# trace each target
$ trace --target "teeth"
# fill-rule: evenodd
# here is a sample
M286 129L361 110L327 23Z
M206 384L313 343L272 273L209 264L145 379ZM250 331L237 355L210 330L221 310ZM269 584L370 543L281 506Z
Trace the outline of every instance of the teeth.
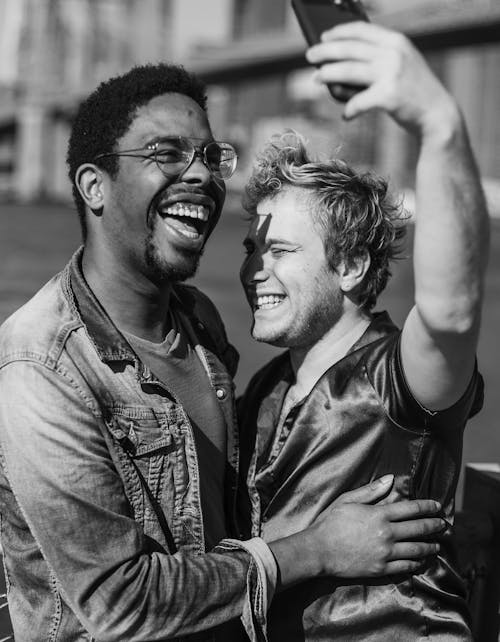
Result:
M264 296L258 296L256 300L256 307L260 309L269 309L275 307L281 303L285 296L279 295L266 295Z
M197 205L184 202L180 202L172 205L167 208L164 213L171 216L188 217L201 220L202 221L207 221L209 217L209 209L202 205Z

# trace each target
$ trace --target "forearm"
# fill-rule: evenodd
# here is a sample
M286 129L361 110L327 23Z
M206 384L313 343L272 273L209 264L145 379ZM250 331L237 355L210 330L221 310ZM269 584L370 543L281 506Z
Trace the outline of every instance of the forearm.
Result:
M484 276L488 252L489 226L488 214L476 164L471 150L467 132L461 113L451 98L445 95L439 108L429 115L420 132L421 146L416 179L416 218L414 247L415 299L419 315L430 333L463 335L469 333L476 334L478 329Z
M171 556L160 553L141 556L122 565L107 576L96 577L93 592L87 582L77 587L65 574L60 581L67 589L69 582L75 611L89 631L96 639L112 641L122 639L139 641L160 640L181 637L214 627L231 619L240 617L249 598L247 594L247 577L251 559L249 554L242 550L229 553L211 553L200 556L193 554Z

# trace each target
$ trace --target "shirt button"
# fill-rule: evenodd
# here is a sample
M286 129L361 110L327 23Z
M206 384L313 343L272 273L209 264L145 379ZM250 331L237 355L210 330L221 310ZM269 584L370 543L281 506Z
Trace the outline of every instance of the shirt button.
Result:
M219 400L221 400L225 399L226 395L226 391L222 388L218 388L216 391L216 395Z
M205 326L204 325L202 322L198 322L197 325L199 329L203 330Z

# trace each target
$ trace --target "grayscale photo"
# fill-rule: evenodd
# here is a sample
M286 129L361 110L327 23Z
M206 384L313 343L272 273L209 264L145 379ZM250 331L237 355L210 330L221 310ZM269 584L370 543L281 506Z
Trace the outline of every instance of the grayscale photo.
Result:
M500 0L115 0L0 0L0 573L0 642L500 642L500 436L497 400L500 383Z

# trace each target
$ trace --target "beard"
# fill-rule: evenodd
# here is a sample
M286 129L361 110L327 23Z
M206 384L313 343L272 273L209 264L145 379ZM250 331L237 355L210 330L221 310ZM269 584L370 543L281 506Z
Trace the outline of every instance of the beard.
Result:
M176 248L176 260L175 264L166 260L159 251L155 243L155 238L154 229L151 229L146 239L145 256L145 262L148 269L148 277L155 283L159 285L169 282L182 282L192 277L196 274L203 251L190 252L190 251L183 249Z

